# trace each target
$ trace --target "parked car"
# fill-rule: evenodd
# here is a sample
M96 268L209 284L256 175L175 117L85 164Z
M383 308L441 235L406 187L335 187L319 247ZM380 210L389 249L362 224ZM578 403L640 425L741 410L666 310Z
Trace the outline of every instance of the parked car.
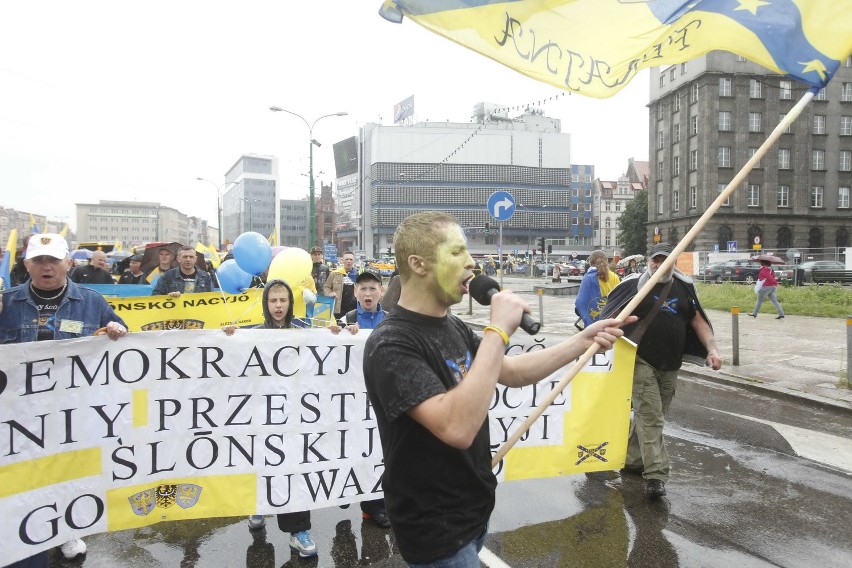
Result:
M749 260L733 260L725 263L722 276L724 280L740 282L745 282L749 284L754 283L757 279L761 267L760 263Z
M720 283L724 281L723 275L726 263L716 263L705 266L701 271L699 275L700 279L705 282L711 282Z
M815 280L814 276L814 272L827 271L845 271L845 266L841 261L825 260L817 260L815 261L807 261L800 264L798 268L804 271L804 282L812 282Z
M794 279L794 275L795 265L777 265L773 267L776 280L780 283L786 281L791 281Z

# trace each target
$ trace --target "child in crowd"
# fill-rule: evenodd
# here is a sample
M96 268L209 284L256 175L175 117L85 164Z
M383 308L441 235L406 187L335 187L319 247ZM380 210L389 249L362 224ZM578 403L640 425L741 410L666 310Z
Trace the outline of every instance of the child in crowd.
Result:
M304 321L294 317L294 297L293 292L289 285L282 280L275 279L267 282L264 288L262 300L264 323L256 327L264 329L288 329L298 327L306 327ZM290 548L302 558L317 556L317 548L310 535L311 521L311 511L298 512L278 514L277 521L280 529L291 534L289 544ZM259 530L265 527L265 517L261 515L251 515L248 520L249 530ZM223 328L226 334L230 336L235 332L236 326L230 325Z
M337 335L344 329L353 334L357 333L361 328L368 329L375 328L384 318L387 313L381 307L380 302L383 292L382 282L379 276L368 270L358 275L355 281L354 292L357 303L357 307L342 316L336 324L332 324L329 328L333 334ZM382 528L390 528L390 523L385 508L384 499L379 499L361 502L362 518L370 521Z

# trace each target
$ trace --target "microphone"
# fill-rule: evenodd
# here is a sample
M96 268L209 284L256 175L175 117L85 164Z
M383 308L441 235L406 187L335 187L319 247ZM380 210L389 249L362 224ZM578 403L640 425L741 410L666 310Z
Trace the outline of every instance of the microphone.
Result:
M470 281L469 288L469 292L474 299L481 305L490 305L492 296L500 291L499 284L493 279L485 275L481 274L476 276ZM533 319L528 313L524 312L519 326L530 335L535 335L540 330L541 324Z

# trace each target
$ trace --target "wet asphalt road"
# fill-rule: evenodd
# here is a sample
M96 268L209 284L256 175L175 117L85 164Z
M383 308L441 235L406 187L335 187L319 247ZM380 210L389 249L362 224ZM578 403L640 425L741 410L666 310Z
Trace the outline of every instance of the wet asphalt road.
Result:
M665 431L673 468L666 499L650 503L644 496L642 478L617 473L510 482L500 485L482 560L488 567L608 567L612 566L791 567L852 566L852 414L790 401L694 379L681 379ZM318 558L305 561L290 553L286 537L269 517L266 530L250 534L243 518L214 519L190 522L164 523L136 530L88 536L88 557L69 563L53 551L51 566L155 568L159 567L204 568L245 566L249 568L296 567L405 566L394 545L393 533L362 522L358 507L314 511L312 534L320 552Z

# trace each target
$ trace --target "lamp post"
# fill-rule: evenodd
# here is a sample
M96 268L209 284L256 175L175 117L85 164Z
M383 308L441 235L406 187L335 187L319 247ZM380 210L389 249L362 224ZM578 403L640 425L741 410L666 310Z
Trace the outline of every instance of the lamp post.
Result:
M208 182L214 186L217 195L218 237L218 245L220 249L223 243L222 236L222 216L221 193L221 189L225 186L232 183L237 184L234 181L228 182L218 185L211 180L197 176L195 180Z
M312 247L315 243L315 184L313 172L313 148L315 144L319 148L321 145L318 141L314 139L312 134L313 128L319 120L332 116L347 116L348 112L340 112L328 114L319 117L311 123L302 116L296 113L277 106L271 106L269 111L276 112L284 112L300 118L305 123L309 130L309 231L308 248Z

